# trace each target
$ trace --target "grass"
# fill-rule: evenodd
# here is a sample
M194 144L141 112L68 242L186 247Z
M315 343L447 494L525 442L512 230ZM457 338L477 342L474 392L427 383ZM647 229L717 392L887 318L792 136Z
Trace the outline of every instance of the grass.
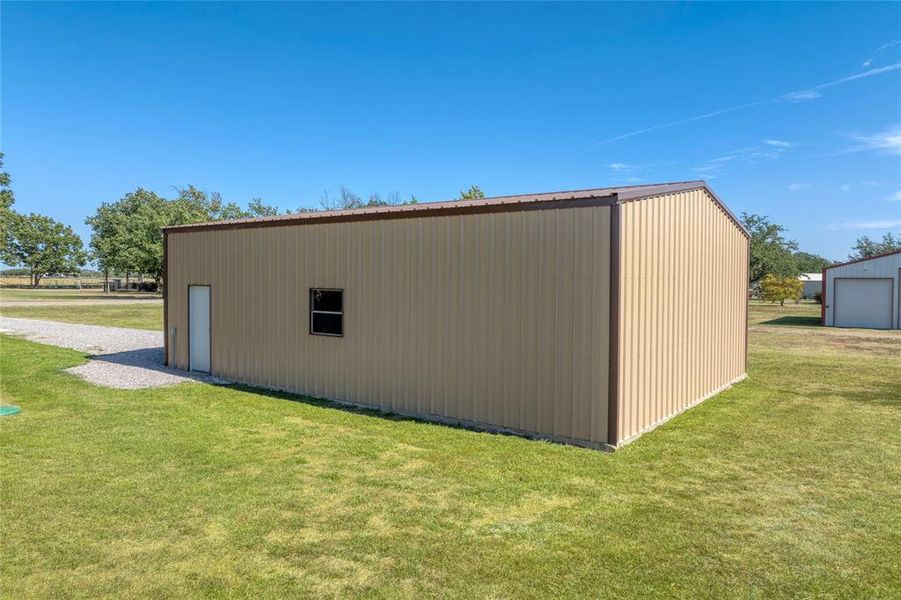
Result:
M4 337L0 351L2 401L22 405L23 413L0 420L0 513L2 528L0 597L103 596L549 597L897 597L901 591L901 486L901 334L780 325L781 317L810 317L808 307L754 307L751 312L750 378L613 454L343 410L322 402L243 388L188 384L166 389L123 391L94 387L59 370L82 363L83 354Z
M163 306L159 303L140 304L132 303L125 303L121 305L98 305L44 306L37 304L29 306L0 307L0 314L7 317L13 317L59 321L65 322L163 331Z
M128 300L154 298L161 298L161 294L155 293L129 292L116 292L105 294L101 290L55 289L42 289L0 288L0 301L23 301L46 300L58 301L69 300L92 300L96 299L111 300Z

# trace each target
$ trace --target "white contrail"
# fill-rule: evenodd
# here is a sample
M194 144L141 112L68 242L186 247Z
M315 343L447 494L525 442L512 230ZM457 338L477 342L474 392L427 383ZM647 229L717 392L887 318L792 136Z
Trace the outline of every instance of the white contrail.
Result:
M759 100L690 117L628 132L614 137L608 138L592 144L593 147L639 135L649 132L705 119L775 101L787 101L808 100L821 96L817 91L852 81L894 71L901 69L901 62L872 69L818 85L807 89L783 94L767 100Z

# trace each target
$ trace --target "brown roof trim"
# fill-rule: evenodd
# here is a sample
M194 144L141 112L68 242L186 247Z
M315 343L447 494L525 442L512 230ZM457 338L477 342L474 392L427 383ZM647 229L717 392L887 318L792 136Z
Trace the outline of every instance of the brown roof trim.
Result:
M898 254L901 254L901 250L896 250L868 257L856 259L841 263L836 264L823 268L823 279L825 282L826 271L835 268L881 258Z
M171 226L163 229L169 233L272 227L295 225L429 217L456 215L479 214L592 206L607 206L617 203L642 199L683 191L704 188L747 236L746 231L728 209L702 180L659 184L577 190L538 194L505 196L463 201L449 201L419 204L303 213L251 219L242 219Z
M199 231L261 228L299 225L421 218L457 215L482 214L595 206L609 206L616 201L615 193L604 196L589 196L581 198L570 198L543 200L535 200L527 202L505 202L452 205L444 206L445 203L430 203L393 207L388 208L402 208L407 210L386 210L360 209L306 213L284 216L296 218L268 218L249 220L235 220L175 226L164 228L168 233L183 233Z

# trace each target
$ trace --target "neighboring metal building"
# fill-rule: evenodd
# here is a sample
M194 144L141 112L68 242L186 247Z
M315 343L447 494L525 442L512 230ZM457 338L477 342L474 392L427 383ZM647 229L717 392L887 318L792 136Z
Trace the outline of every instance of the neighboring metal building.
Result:
M901 250L890 253L831 266L822 270L822 291L823 299L821 316L823 324L827 326L886 329L901 329Z
M226 379L424 418L594 447L615 448L746 376L748 235L737 220L702 181L299 214L172 227L165 229L166 364L208 372Z
M802 298L807 299L813 299L815 295L821 292L822 284L821 285L822 274L818 272L816 273L802 273L798 278L803 284Z

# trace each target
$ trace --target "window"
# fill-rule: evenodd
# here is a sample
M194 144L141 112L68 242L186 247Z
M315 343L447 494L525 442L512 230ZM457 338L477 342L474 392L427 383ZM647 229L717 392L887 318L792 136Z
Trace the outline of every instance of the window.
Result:
M323 289L311 288L310 293L310 333L314 335L337 336L343 336L343 290L337 289Z

